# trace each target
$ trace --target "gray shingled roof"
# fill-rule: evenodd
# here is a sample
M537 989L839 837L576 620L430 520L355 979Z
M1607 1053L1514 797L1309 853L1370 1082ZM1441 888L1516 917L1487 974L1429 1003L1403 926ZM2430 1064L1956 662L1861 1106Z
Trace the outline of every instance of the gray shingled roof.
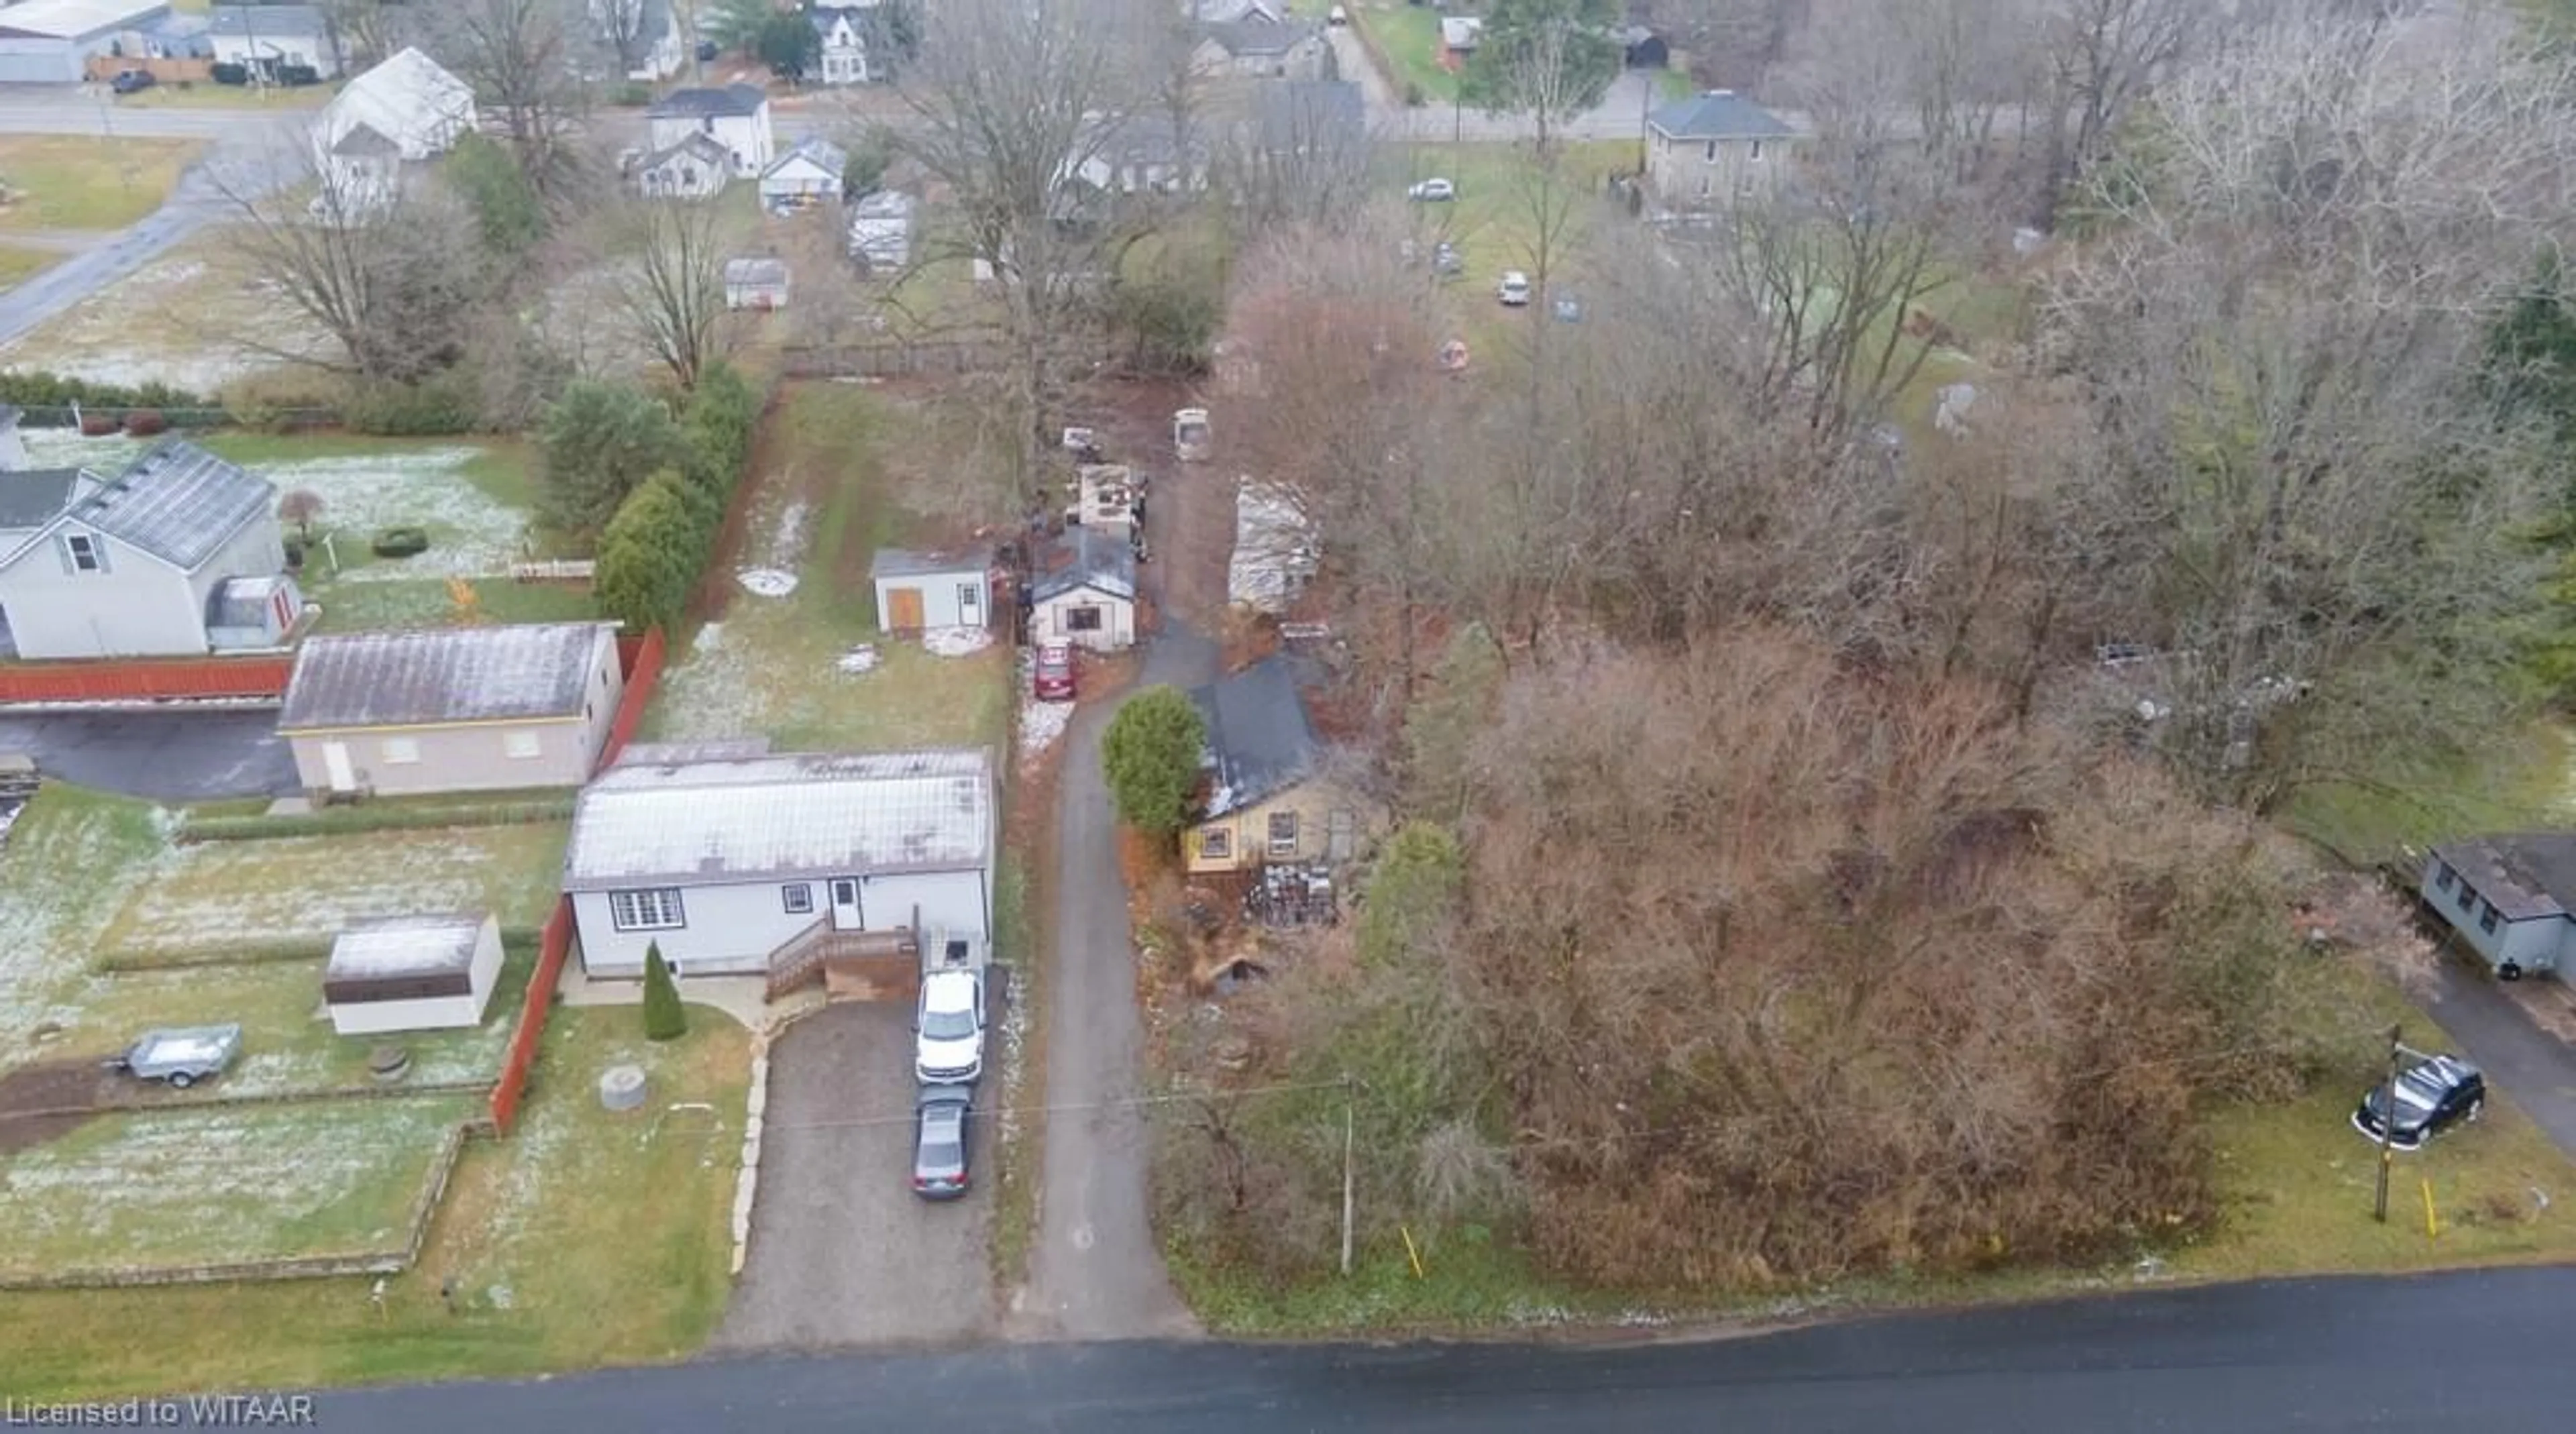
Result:
M270 512L277 492L269 482L184 440L169 439L145 453L124 471L72 505L73 518L189 572L198 568L247 523Z
M647 110L648 118L701 118L747 116L755 113L766 100L766 93L759 86L738 83L720 87L693 87L676 90L653 102Z
M324 18L318 7L296 4L251 6L219 5L211 8L209 33L219 36L260 40L280 40L292 38L320 38L329 32Z
M1044 601L1086 586L1117 596L1132 599L1136 590L1136 566L1133 545L1126 536L1079 526L1066 532L1044 555L1051 565L1032 580L1030 591L1033 601Z
M1200 28L1203 34L1214 41L1231 56L1283 56L1297 44L1319 32L1318 28L1306 22L1290 21L1278 22L1255 15L1235 20L1203 23Z
M77 467L0 472L0 529L28 529L43 526L63 511L81 474Z
M1207 764L1214 785L1205 815L1214 817L1257 804L1303 781L1314 770L1321 748L1311 727L1289 658L1275 655L1247 669L1189 692L1207 728Z
M2568 915L2576 906L2576 832L2538 832L2471 838L2432 847L2432 856L2450 865L2479 896L2493 903L2506 921ZM2451 910L2450 899L2437 892L2431 894L2437 906Z
M1668 137L1685 140L1791 138L1797 132L1756 103L1731 91L1713 90L1653 110L1648 120L1654 130Z
M875 550L870 568L871 579L968 573L983 574L990 565L989 554L980 550L958 553L927 553L908 549L882 548Z
M586 699L592 649L603 623L561 623L319 636L307 639L298 654L278 722L281 731L412 725L436 722L580 717Z
M994 807L989 758L977 749L861 755L788 755L655 766L618 764L592 782L580 796L564 866L565 891L623 889L645 884L704 885L912 871L979 870L994 840Z
M680 141L655 152L642 161L639 168L647 170L656 169L683 152L696 152L702 161L729 167L731 156L726 147L705 132L693 131Z
M1360 84L1349 81L1281 81L1261 85L1255 93L1252 115L1259 143L1268 150L1328 148L1357 140L1365 131L1365 108Z

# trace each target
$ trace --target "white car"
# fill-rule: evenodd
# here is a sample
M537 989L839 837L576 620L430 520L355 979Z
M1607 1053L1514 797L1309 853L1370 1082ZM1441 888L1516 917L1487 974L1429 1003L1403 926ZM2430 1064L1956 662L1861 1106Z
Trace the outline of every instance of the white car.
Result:
M1447 202L1456 199L1456 186L1448 178L1434 177L1417 182L1409 187L1407 193L1410 199L1419 202Z
M1527 306L1532 300L1532 290L1530 280L1524 272L1516 271L1505 271L1498 284L1497 295L1500 303L1505 306L1516 307Z
M924 1084L964 1084L980 1077L984 1040L985 1014L982 977L974 970L946 969L930 972L922 981L915 1023L917 1078Z

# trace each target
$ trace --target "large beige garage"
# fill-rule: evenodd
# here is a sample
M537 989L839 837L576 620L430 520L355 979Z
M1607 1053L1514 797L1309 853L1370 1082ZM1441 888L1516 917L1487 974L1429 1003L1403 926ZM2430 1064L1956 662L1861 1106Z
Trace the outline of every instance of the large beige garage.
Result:
M319 794L384 795L575 786L590 778L624 693L614 623L584 622L320 636L307 640L298 654L277 727L290 744L302 787Z

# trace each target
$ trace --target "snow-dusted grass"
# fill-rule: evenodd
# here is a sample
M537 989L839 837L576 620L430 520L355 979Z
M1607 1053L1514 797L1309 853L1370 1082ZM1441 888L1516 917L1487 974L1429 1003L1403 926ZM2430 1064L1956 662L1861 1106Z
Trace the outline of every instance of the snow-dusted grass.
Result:
M132 898L101 936L106 949L140 951L190 950L333 934L351 918L408 914L489 911L505 926L538 926L555 899L567 823L535 823L492 827L378 832L201 844L171 849L133 889Z
M1069 725L1076 705L1067 701L1040 701L1034 697L1034 654L1022 653L1016 665L1015 691L1018 695L1017 746L1023 764L1034 762L1056 743Z
M40 1026L66 1027L80 1018L79 994L89 979L89 945L106 920L130 896L132 875L146 868L163 844L165 828L150 805L51 783L24 809L0 858L0 1028L16 1035L0 1042L0 1069L46 1057L56 1048L53 1040L28 1038Z
M119 385L161 382L206 395L247 374L278 367L282 360L243 345L236 336L257 334L260 343L274 349L317 350L326 340L251 276L221 231L200 235L113 285L90 296L25 337L0 348L0 368L31 369Z
M330 1383L514 1376L674 1359L696 1352L721 1316L726 1294L727 1222L744 1119L748 1034L716 1011L692 1007L689 1034L674 1043L644 1042L634 1008L561 1009L553 1015L522 1124L507 1140L468 1142L415 1272L389 1279L382 1314L369 1307L366 1281L303 1281L224 1287L13 1294L0 1300L0 1349L6 1349L9 1391L24 1400L99 1397L183 1388L307 1388ZM651 1094L646 1109L625 1115L600 1111L591 1091L600 1070L619 1061L644 1065ZM716 1114L668 1111L683 1102L710 1102ZM459 1309L451 1315L438 1295L452 1279Z
M19 1275L395 1250L405 1242L407 1214L421 1192L445 1132L476 1113L472 1098L423 1097L159 1111L101 1117L57 1140L0 1159L0 1270Z
M992 645L993 633L987 628L946 627L926 630L920 638L923 650L935 656L951 658L970 656L985 650Z

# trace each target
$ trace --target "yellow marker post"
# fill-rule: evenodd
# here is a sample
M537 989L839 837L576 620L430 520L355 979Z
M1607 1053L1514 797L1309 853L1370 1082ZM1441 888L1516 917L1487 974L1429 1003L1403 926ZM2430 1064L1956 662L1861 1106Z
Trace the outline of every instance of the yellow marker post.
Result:
M2438 1226L2434 1198L2430 1186L2429 1177L2421 1181L2428 1238L2438 1238Z
M1411 1267L1416 1278L1420 1279L1425 1277L1425 1272L1415 1243L1410 1235L1408 1227L1400 1225L1399 1230L1406 1246Z

